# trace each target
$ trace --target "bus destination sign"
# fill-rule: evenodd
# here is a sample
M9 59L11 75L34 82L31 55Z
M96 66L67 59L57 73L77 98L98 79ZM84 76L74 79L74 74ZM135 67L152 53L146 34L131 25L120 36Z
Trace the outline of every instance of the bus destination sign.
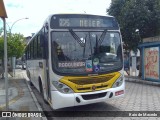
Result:
M78 18L61 18L63 19L59 19L59 26L62 27L71 27L69 26L74 27L102 27L102 23L103 23L102 19L92 19Z
M104 17L100 16L102 17L92 16L78 16L78 17L73 15L71 16L66 16L60 15L62 16L53 16L51 20L51 28L78 28L118 28L118 25L114 18L110 17Z

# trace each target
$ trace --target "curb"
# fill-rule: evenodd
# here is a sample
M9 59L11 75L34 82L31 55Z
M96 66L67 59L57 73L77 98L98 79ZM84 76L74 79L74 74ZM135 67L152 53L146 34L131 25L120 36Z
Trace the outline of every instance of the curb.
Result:
M30 93L31 93L31 95L39 111L43 112L42 108L41 108L40 104L39 104L37 99L29 85L26 79L27 78L24 78ZM40 118L43 120L47 120L47 118L44 113L43 114L45 117Z
M132 76L125 76L125 80L131 82L133 81L139 83L149 85L160 86L160 83L155 81L143 80L140 78Z

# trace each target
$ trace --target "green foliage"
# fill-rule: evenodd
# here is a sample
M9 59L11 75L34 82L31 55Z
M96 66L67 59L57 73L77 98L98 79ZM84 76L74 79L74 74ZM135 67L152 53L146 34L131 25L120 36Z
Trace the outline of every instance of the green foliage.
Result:
M13 56L17 58L21 57L23 54L25 47L24 39L26 39L22 36L24 35L18 34L13 34L7 33L7 43L8 57L13 57ZM3 58L4 54L4 36L0 36L0 58Z
M2 27L1 29L0 27L0 37L3 31Z
M2 37L0 37L0 59L2 59L4 54L4 39L3 41Z
M122 37L125 45L125 49L132 49L132 50L136 48L143 38L155 36L160 34L160 1L158 0L112 0L111 6L110 7L107 11L109 15L115 16L118 21L119 22L122 34ZM134 32L136 31L134 30L139 29L139 33Z

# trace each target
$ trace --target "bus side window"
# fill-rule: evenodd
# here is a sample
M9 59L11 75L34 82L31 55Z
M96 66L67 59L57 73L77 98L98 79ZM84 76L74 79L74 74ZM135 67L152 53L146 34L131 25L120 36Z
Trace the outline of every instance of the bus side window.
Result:
M40 51L41 57L47 59L45 58L49 58L47 57L48 55L48 33L45 29L44 26L39 33L38 36L38 48Z
M37 35L34 40L34 44L33 42L34 46L34 59L37 59Z
M49 51L48 44L48 25L47 23L45 28L44 26L42 30L42 34L44 37L44 52L43 50L44 54L44 58L47 59L48 59L49 55L48 56L49 52L48 49Z
M40 41L40 36L38 36L37 39L37 58L42 58L42 49Z
M45 38L43 34L40 34L40 47L44 47L44 42Z
M31 59L33 59L34 54L33 56L34 52L34 45L32 40L30 46L31 44L30 48L31 46L30 50L31 48Z

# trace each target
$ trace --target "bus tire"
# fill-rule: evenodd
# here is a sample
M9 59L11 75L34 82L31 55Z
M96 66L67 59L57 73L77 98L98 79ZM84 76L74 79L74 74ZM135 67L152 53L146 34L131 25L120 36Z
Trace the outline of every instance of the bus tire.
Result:
M43 101L48 104L47 100L45 100L44 95L44 93L41 80L39 77L39 83L40 93L42 96Z
M43 89L41 79L39 77L39 87L40 93L42 96L42 98L44 98Z
M31 81L30 79L29 84L30 86L34 86L32 82Z
M34 86L31 80L30 73L31 72L27 71L27 75L29 79L29 84L30 86Z

